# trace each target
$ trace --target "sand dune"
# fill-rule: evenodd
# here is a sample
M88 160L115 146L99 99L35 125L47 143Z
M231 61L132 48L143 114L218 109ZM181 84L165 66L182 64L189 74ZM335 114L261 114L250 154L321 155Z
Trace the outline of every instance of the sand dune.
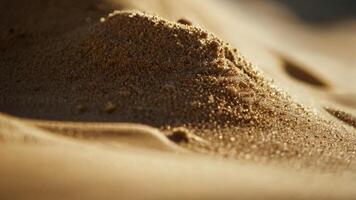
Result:
M355 166L356 138L353 93L354 85L341 82L343 74L349 74L356 68L348 65L353 61L346 56L351 49L340 46L338 54L322 47L297 44L290 36L295 28L291 25L279 30L287 35L281 38L275 38L272 29L265 35L259 32L258 22L251 23L246 12L233 13L233 9L259 9L260 4L202 1L85 1L35 1L27 6L18 1L5 1L2 4L0 44L1 59L0 92L0 116L0 197L7 199L112 199L116 198L137 199L220 199L229 198L252 199L355 199ZM315 33L299 22L295 23L305 31L299 34L316 45ZM266 24L288 24L276 18ZM327 36L339 44L341 40L336 34ZM283 39L295 44L294 49L285 45ZM322 75L339 70L338 76ZM330 61L324 68L315 66ZM325 59L331 51L335 56ZM304 67L302 63L309 63L312 67ZM320 50L312 54L312 48ZM286 18L296 20L287 14ZM337 63L333 68L330 63Z

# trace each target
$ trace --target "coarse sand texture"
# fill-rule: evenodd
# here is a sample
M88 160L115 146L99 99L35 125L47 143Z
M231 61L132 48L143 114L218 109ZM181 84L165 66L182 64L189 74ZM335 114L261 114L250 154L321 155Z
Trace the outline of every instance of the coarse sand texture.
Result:
M272 82L266 80L261 72L242 57L238 51L215 36L194 26L188 20L180 20L180 23L171 22L150 14L134 11L115 11L92 26L74 31L52 40L46 40L32 47L28 54L21 58L21 63L6 60L2 70L0 91L3 95L0 99L0 110L16 115L40 119L79 121L122 122L131 122L145 124L158 128L170 138L184 147L197 152L260 162L271 161L281 161L294 162L301 166L310 166L331 169L348 168L356 149L355 136L342 128L320 117L297 103L285 93L276 88Z

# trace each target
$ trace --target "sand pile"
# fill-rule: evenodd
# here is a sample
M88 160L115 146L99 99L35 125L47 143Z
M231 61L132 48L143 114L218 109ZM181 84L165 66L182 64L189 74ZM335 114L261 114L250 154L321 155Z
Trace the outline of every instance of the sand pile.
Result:
M5 61L4 72L1 76L1 85L0 92L5 95L0 98L0 110L25 117L56 120L131 122L147 124L161 129L173 140L194 151L242 159L262 161L279 160L299 160L301 166L317 166L332 169L349 165L356 150L354 135L318 117L293 101L284 93L279 91L234 49L213 35L187 23L174 23L149 14L129 11L116 11L93 26L76 30L56 40L48 40L32 48L20 62Z
M32 96L51 95L56 103L49 106L39 109L32 109L34 105L16 109L9 109L9 113L18 110L20 115L26 109L31 117L69 120L68 119L113 121L134 121L147 123L158 126L170 124L197 123L219 121L223 123L231 121L240 113L245 113L240 120L251 121L252 116L248 114L248 107L260 88L256 86L263 84L262 80L252 68L236 52L214 36L197 28L165 21L157 17L141 13L117 12L107 19L88 30L71 34L59 42L52 42L35 48L32 57L24 62L27 67L7 67L8 72L4 78L10 79L4 83L13 87L3 87L11 94L15 90L18 95L28 90L37 94ZM243 104L243 110L228 109L234 104ZM13 80L8 74L17 74L18 80ZM10 95L3 101L12 105ZM217 114L207 114L206 109L217 112ZM35 104L38 99L30 100ZM11 105L2 107L6 110Z

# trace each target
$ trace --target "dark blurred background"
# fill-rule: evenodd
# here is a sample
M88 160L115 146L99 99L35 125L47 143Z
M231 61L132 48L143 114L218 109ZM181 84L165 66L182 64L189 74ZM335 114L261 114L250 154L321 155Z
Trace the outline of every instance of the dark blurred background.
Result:
M289 7L299 18L310 23L333 23L342 20L356 19L356 0L274 0Z

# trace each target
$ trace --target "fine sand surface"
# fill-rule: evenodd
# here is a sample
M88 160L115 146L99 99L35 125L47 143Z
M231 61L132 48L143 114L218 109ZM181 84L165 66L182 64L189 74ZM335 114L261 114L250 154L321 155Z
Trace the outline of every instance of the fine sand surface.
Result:
M273 4L226 1L183 0L179 1L162 0L132 1L119 0L33 1L27 5L18 0L2 0L0 7L0 199L306 199L356 199L356 185L356 61L353 55L356 51L355 21L315 28L300 22L283 8Z

